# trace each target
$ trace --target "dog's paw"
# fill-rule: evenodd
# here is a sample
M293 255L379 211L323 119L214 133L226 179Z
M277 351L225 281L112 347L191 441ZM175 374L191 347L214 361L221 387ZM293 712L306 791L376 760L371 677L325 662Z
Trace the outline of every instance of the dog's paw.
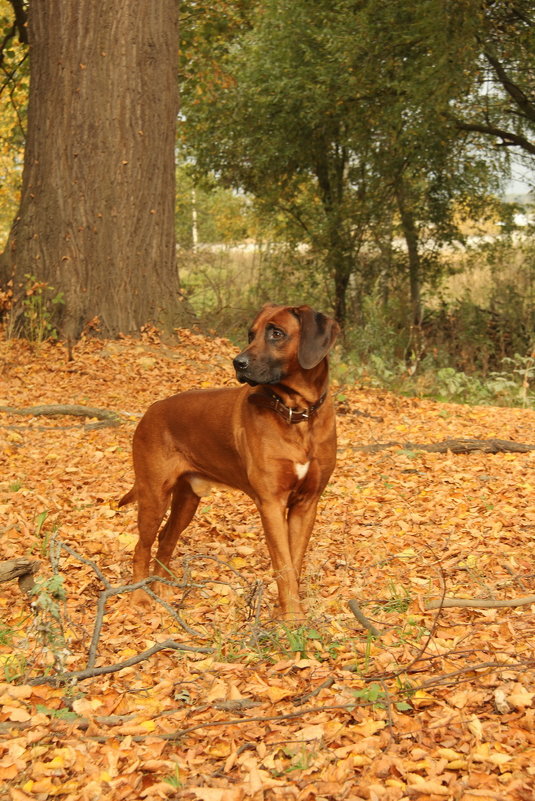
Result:
M274 618L285 623L289 623L297 625L304 623L307 618L306 614L300 604L298 605L292 605L292 607L284 610L280 607L277 607L274 611Z
M143 589L136 589L132 594L132 604L135 606L146 610L150 608L152 604L152 600Z
M158 596L162 600L168 602L172 601L174 593L174 588L168 584L160 582L156 582L154 586L154 591Z

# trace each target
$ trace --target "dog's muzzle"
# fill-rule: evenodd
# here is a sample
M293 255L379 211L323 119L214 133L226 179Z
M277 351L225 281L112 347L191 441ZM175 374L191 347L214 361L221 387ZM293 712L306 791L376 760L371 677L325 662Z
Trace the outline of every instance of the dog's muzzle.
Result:
M253 387L257 384L248 377L248 371L250 367L250 360L248 356L242 353L233 359L233 364L237 378L240 383L250 383Z
M252 386L256 386L260 384L273 384L278 383L281 379L282 374L279 365L259 364L251 359L250 355L244 352L234 358L233 363L237 379L241 383L247 383Z

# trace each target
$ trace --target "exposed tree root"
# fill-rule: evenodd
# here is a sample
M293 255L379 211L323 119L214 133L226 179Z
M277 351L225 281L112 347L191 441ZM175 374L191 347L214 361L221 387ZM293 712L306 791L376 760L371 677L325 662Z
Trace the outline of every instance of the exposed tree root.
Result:
M424 607L427 610L442 608L464 607L469 608L482 608L486 609L514 607L524 605L535 604L535 595L531 595L508 600L480 599L447 598L439 599L433 599L425 602Z
M535 445L499 439L492 439L482 440L466 438L451 439L429 444L393 441L368 445L362 444L355 444L352 449L364 452L373 453L390 448L397 447L406 450L423 450L428 452L443 453L466 454L477 451L488 453L525 453L535 450Z
M9 581L17 578L21 590L28 593L34 585L33 574L39 570L40 566L40 562L36 560L32 560L22 557L0 562L0 583Z
M115 426L120 424L120 417L115 411L79 405L61 404L52 404L50 405L41 405L19 408L7 406L0 406L0 411L10 415L39 416L75 416L89 418L95 418L101 422L92 425L92 427Z

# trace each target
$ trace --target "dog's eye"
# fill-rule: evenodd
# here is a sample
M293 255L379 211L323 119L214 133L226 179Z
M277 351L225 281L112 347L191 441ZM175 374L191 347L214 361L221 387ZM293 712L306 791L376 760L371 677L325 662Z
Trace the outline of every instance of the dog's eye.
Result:
M248 334L248 342L249 344L254 340L255 336L254 332L253 331L249 331Z
M281 339L285 336L285 332L280 329L274 328L272 328L269 333L271 338L280 340Z

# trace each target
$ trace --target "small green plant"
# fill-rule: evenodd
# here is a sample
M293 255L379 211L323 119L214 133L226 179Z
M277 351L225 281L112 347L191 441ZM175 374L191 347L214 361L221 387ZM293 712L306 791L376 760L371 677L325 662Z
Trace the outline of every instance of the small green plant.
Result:
M217 655L217 659L222 662L228 663L232 663L240 660L243 655L243 650L235 643L223 637L222 633L219 631L215 633L214 640L215 651Z
M18 644L27 618L23 618L9 623L0 623L0 645L12 650L9 652L0 654L0 675L3 675L3 680L7 682L12 682L17 681L25 675L27 667L27 662L26 657L18 648Z
M4 680L9 683L17 681L25 676L27 668L27 661L25 656L20 653L14 653L0 656L0 666L3 672Z
M402 614L406 612L410 604L411 598L407 590L403 587L400 588L391 581L389 581L390 598L379 605L375 606L372 611L372 614L397 612Z
M51 539L53 538L58 529L58 525L54 525L51 530L45 529L45 524L49 514L49 510L45 510L36 515L35 521L36 525L35 536L38 543L38 548L41 556L45 557L48 552Z
M59 709L48 708L46 705L36 704L36 710L52 718L69 722L79 719L80 717L77 713L64 707Z
M375 639L374 635L368 631L366 634L366 642L363 669L365 673L370 665L371 661L373 644Z
M12 645L15 634L14 629L0 622L0 645Z
M295 629L289 628L285 629L288 641L289 649L292 653L300 653L302 658L306 658L307 646L307 641L310 640L316 641L321 640L321 635L317 630L309 628L305 626L299 626Z
M526 407L535 405L535 392L532 388L532 385L535 380L535 347L533 353L527 356L523 356L517 353L512 357L506 357L501 361L504 366L504 371L491 373L491 377L493 384L497 391L505 391L512 395L519 404Z
M37 580L32 591L33 599L31 605L35 616L31 628L38 642L49 657L48 661L55 671L62 672L64 668L64 661L69 652L65 637L63 622L62 605L66 599L66 595L63 583L63 578L60 574L56 573L50 577Z
M248 662L258 658L262 661L275 661L280 658L280 654L289 655L299 654L301 658L305 658L311 651L316 659L323 660L330 657L335 658L341 643L336 642L330 643L325 643L321 633L315 629L301 625L294 627L287 625L278 625L270 628L265 628L258 632L253 632L253 636L248 641L247 646L249 653ZM238 655L243 658L243 649Z
M386 709L389 705L388 692L381 687L382 686L375 682L362 689L351 691L354 696L370 704L377 709ZM407 700L393 701L394 707L399 711L407 711L413 708Z
M368 686L359 690L352 690L351 693L355 697L371 704L375 708L384 708L387 706L386 701L386 693L379 684L374 682Z
M326 642L322 641L319 645L320 650L315 650L313 657L319 661L325 661L330 659L334 661L338 658L339 650L343 647L342 643L338 641Z
M405 621L403 625L394 629L399 638L399 643L418 643L422 637L426 637L429 635L429 631L426 627L422 625L420 621L414 618L409 616Z
M57 291L45 282L39 281L32 274L26 274L21 304L22 310L22 327L24 335L32 342L39 344L48 339L56 339L58 335L54 322L60 307L64 302L63 293Z
M311 767L318 754L317 750L309 748L303 743L297 752L296 752L291 749L282 749L285 756L290 757L291 761L290 765L283 772L287 774L297 771L306 770Z
M398 692L400 696L404 697L405 700L402 700L395 703L396 708L400 711L408 711L414 709L410 701L416 691L409 679L402 678L399 674L396 678L396 683L398 688Z
M177 763L175 767L174 773L171 774L163 778L163 782L170 784L174 789L179 789L183 787L183 782L180 776L180 769Z

